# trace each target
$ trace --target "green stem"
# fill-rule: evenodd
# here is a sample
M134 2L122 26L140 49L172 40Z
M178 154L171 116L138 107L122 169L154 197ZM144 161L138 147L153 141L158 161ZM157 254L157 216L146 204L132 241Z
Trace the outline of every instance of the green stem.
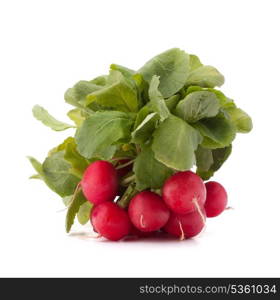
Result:
M135 188L135 184L130 184L127 188L125 192L118 202L117 203L120 207L125 208L127 207L131 199L136 195L137 191Z
M141 149L139 145L137 144L135 144L137 154L139 154L141 151Z
M130 161L124 164L120 165L117 167L116 168L117 170L125 167L133 163L134 163L135 160L130 160Z
M76 187L71 199L69 203L68 207L72 204L79 192L80 193L82 191L81 184L81 182L79 182Z
M119 162L117 161L121 160L131 159L131 157L115 157L113 158L108 160L109 162L114 163Z
M130 183L135 180L135 174L132 175L126 178L121 181L121 185L126 185Z

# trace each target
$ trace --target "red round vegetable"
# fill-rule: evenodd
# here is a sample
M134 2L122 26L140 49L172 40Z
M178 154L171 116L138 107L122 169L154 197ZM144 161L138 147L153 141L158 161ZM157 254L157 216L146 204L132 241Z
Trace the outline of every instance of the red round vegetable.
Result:
M197 235L201 232L204 227L205 223L205 213L204 209L199 210L201 211L194 211L190 213L183 215L172 213L167 223L164 227L163 229L167 232L173 235L180 237L181 240L193 237Z
M165 225L168 220L170 213L167 207L158 194L148 191L142 191L132 198L129 205L128 211L130 219L135 227L144 232L149 232L158 230Z
M106 161L99 160L89 165L85 171L82 179L80 184L83 192L87 200L97 205L103 202L109 201L113 201L117 194L118 188L118 180L117 173L113 165Z
M213 217L217 216L222 213L225 209L227 205L227 193L223 186L219 183L214 181L210 181L205 184L207 192L206 202L204 207L206 212L207 217Z
M139 238L143 238L152 236L155 232L145 232L140 230L133 225L132 226L130 233L131 236L135 236Z
M199 176L194 173L190 171L186 171L182 172L179 172L171 176L164 184L162 191L163 199L169 208L174 212L180 214L186 214L196 210L199 207L203 207L206 199L206 189L204 184L202 180Z
M127 212L123 209L113 202L105 202L93 208L91 215L91 221L94 231L98 232L101 236L105 237L110 240L116 241L121 239L130 233L131 227L131 223L128 216Z

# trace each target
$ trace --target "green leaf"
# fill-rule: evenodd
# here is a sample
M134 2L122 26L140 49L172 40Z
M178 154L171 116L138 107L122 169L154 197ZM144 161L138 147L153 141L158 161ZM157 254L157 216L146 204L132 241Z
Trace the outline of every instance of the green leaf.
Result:
M138 73L137 73L133 75L133 79L136 85L136 88L138 92L139 106L140 107L141 107L147 103L148 101L149 103L149 98L148 93L149 85L147 81L145 81L142 75Z
M159 76L153 76L151 80L149 90L148 92L150 100L149 106L151 109L153 111L158 113L162 122L164 120L170 115L170 113L166 105L165 101L163 97L158 89L160 83L159 78Z
M210 149L204 148L200 146L199 145L195 153L196 157L196 165L198 170L203 171L208 171L213 163L214 163L212 152L212 150Z
M134 165L133 170L136 176L136 188L140 191L149 188L158 189L156 188L161 188L164 182L173 172L170 168L166 167L166 166L155 159L154 154L150 146L142 146L142 150L136 159Z
M211 165L211 170L215 172L216 171L221 168L221 167L226 160L227 160L230 155L232 151L232 145L230 145L224 148L216 149L212 150L212 153L214 162L212 166Z
M102 86L103 85L99 84L104 82L102 80L101 83L99 78L97 83L96 83L84 80L77 83L71 88L66 91L64 95L64 98L66 102L72 105L77 107L84 108L84 105L86 100L86 96L89 94L102 88Z
M194 92L201 91L206 91L214 93L219 101L220 106L223 107L228 107L235 106L232 100L228 98L220 91L216 89L212 88L204 88L197 86L189 86L186 91L185 97L186 96Z
M199 130L200 133L203 137L202 146L206 148L214 149L229 146L234 139L236 134L235 126L227 119L220 113L218 116L211 118L201 120L193 124L194 127Z
M42 166L44 180L50 188L62 197L67 196L73 194L75 189L77 185L81 179L76 174L74 175L71 171L72 165L64 159L65 151L61 151L52 154L46 158Z
M30 175L29 179L40 179L41 181L42 177L38 174L35 174L31 176Z
M36 171L41 177L43 176L43 172L42 165L39 161L34 158L34 157L29 156L27 157L30 162L31 163L33 167Z
M172 115L162 123L159 126L155 131L153 135L154 137L152 148L155 154L155 158L167 166L176 170L182 170L182 171L190 169L193 165L195 161L195 154L194 152L199 144L202 142L202 138L198 131L181 119Z
M79 191L74 197L70 203L67 210L66 219L65 226L66 224L66 232L69 233L74 222L76 216L82 204L83 204L87 201L82 192L83 191Z
M129 115L123 112L113 111L104 111L102 112L97 112L93 115L84 121L81 127L77 130L75 138L76 138L78 152L84 157L89 159L95 157L103 159L108 159L112 158L116 149L116 145L113 145L120 140L125 140L129 141L130 137L130 131L133 121Z
M236 127L237 132L243 133L247 133L251 131L253 127L252 121L249 115L241 109L236 107L229 107L225 109L227 113L228 113L231 120Z
M224 81L224 76L215 68L211 66L203 66L196 68L190 72L188 77L186 81L186 86L195 85L203 87L207 87L212 88L216 86L220 86L223 85Z
M110 67L111 70L113 70L121 72L124 76L128 78L133 76L136 72L133 70L117 64L111 64Z
M164 98L167 98L173 95L181 89L186 83L188 77L189 67L189 55L183 51L177 48L173 48L156 56L147 62L139 71L147 82L151 81L154 75L160 76L160 81L159 90Z
M111 70L107 82L107 84L100 89L91 93L87 95L86 100L86 105L90 107L92 103L96 103L104 107L126 112L136 112L138 109L138 100L137 93L136 89L132 86L131 82L119 71Z
M151 138L153 131L154 131L159 118L157 114L158 113L152 113L148 115L147 115L145 119L142 122L132 133L132 142L139 144L144 143L149 139Z
M68 144L74 143L74 144L76 143L74 138L73 137L69 137L65 139L62 143L50 150L48 156L49 156L57 152L59 152L65 150L66 150Z
M84 225L89 221L91 210L93 206L93 204L88 201L87 201L81 205L78 211L77 216L78 220L81 225Z
M113 70L121 72L124 77L126 78L128 84L129 83L130 84L132 89L136 90L138 101L138 107L140 107L143 105L142 100L141 94L146 87L146 83L143 78L142 75L133 70L117 64L111 64L110 69Z
M81 125L86 118L87 117L89 117L89 115L87 114L82 110L78 108L77 108L70 110L67 114L67 115L78 127L81 126Z
M215 94L207 91L198 91L187 95L184 99L179 102L176 108L175 113L177 116L188 122L192 123L196 122L201 119L206 118L213 117L217 115L220 107L219 102Z
M142 123L147 116L148 115L153 112L152 111L151 108L148 106L150 105L146 105L142 107L137 114L136 119L134 125L134 130Z
M57 120L49 114L47 110L46 110L42 107L38 105L35 105L32 111L35 118L40 121L45 125L56 131L61 131L65 130L69 128L74 128L74 126L73 126Z
M71 163L72 167L73 168L75 173L79 173L82 176L85 170L88 166L91 163L78 153L77 149L77 145L74 138L73 137L69 137L71 138L66 139L64 143L65 147L65 151L64 156L65 160Z
M224 163L228 158L230 155L232 151L232 144L227 147L218 149L212 149L214 150L207 149L200 147L200 149L201 153L197 155L197 168L196 172L203 180L207 180L211 178L216 171L219 170ZM212 158L210 158L210 154L209 151L211 151L211 154Z
M99 76L95 78L94 79L89 81L89 82L99 86L105 86L107 82L108 78L108 75L102 75L100 76ZM90 92L92 92L91 90Z
M71 196L66 196L62 198L63 203L67 208L71 202L73 198L73 195L69 195Z
M62 143L57 146L53 148L49 151L48 156L50 156L54 154L55 153L60 152L66 149L66 145L67 145L69 141L72 137L69 137L65 139Z
M175 108L180 100L180 96L177 94L174 95L165 100L166 105L169 111L172 112Z
M203 66L203 65L198 57L198 56L191 54L190 53L189 58L190 71L192 71L202 66Z

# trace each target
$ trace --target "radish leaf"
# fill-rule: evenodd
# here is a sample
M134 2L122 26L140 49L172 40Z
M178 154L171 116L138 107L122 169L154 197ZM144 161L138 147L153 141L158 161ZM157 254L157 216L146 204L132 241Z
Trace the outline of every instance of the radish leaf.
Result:
M129 115L123 112L113 111L104 111L102 112L97 112L83 122L82 126L78 129L75 137L76 139L78 152L84 157L89 159L95 157L104 159L108 159L112 158L116 150L116 144L120 139L129 141L130 137L130 132L133 122L133 121Z
M160 81L159 90L164 98L170 97L181 89L186 83L188 77L189 67L189 55L185 52L177 48L173 48L156 56L147 62L138 72L143 75L144 78L149 84L155 74L160 77Z
M156 189L161 187L166 179L174 172L169 168L160 162L155 159L154 154L150 146L143 146L141 153L137 157L133 169L135 173L136 177L136 188L140 191L149 188Z
M150 100L149 106L153 111L157 112L160 117L161 121L165 120L170 114L170 113L167 107L164 99L162 95L158 89L160 83L159 78L159 76L153 76L151 80L149 90L148 92Z
M162 123L159 126L155 131L153 135L154 139L152 146L156 159L167 166L174 169L183 171L191 168L195 162L195 151L202 140L202 138L198 131L181 119L172 115Z
M136 112L139 108L137 95L137 91L128 79L124 77L124 75L120 72L115 70L111 70L106 85L99 89L87 95L86 100L86 105L90 107L90 105L95 103L104 107L121 111L128 112Z
M67 210L65 226L66 226L66 232L69 233L74 222L76 216L82 204L86 203L86 201L87 201L82 192L83 191L79 191L71 200L70 204L68 206L68 210Z
M199 120L205 118L213 117L217 115L220 107L219 102L215 94L207 91L199 91L188 94L183 100L181 100L178 104L175 111L175 114L184 120L191 123L197 122Z
M69 128L74 128L74 126L67 124L63 122L59 121L50 115L47 110L46 110L42 107L38 105L35 105L32 111L35 118L40 121L45 125L56 131L61 131L65 130Z

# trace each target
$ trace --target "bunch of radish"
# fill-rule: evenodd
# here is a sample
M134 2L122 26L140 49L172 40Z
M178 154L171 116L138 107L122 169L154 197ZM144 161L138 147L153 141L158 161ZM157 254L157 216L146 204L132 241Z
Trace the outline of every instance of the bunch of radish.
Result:
M191 171L178 172L169 177L165 182L161 190L156 193L152 191L148 190L141 191L131 198L126 208L121 207L118 202L119 179L120 171L124 172L125 170L116 170L115 166L108 161L100 160L89 165L84 174L80 184L83 193L87 200L93 204L90 216L90 220L94 231L101 236L113 241L119 240L129 235L135 235L141 237L157 231L163 231L180 238L180 240L193 237L199 234L205 226L206 217L213 217L217 216L223 212L227 205L227 194L222 185L214 181L210 181L205 184L199 176Z
M227 204L227 195L223 186L216 182L209 181L230 157L237 134L250 132L253 127L252 119L234 100L223 93L219 88L224 82L224 77L215 67L202 63L197 55L190 54L179 48L172 48L153 57L139 68L133 69L117 64L111 64L108 73L89 80L81 80L66 90L64 100L73 107L67 114L72 123L70 124L57 120L43 107L35 105L32 111L35 118L54 131L74 130L64 141L49 151L43 163L33 157L28 157L36 173L29 178L42 180L49 188L60 196L67 209L65 225L66 233L70 232L76 219L83 226L90 220L94 229L98 234L111 240L118 240L129 235L144 237L156 232L165 232L183 239L195 236L203 230L207 217L215 217L223 211Z

